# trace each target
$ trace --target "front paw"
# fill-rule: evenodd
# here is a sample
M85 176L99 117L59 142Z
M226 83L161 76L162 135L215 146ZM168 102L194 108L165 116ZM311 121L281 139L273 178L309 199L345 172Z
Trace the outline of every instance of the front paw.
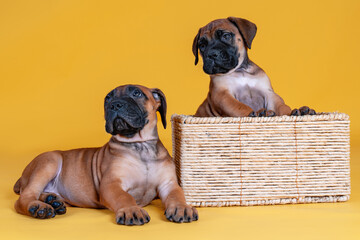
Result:
M179 204L177 205L172 205L167 208L165 212L165 215L168 220L174 222L178 223L187 222L197 221L199 217L198 218L198 214L197 209L186 204Z
M254 112L254 111L249 114L249 117L272 117L276 115L276 113L275 112L271 110L267 110L264 108L261 109L256 112Z
M298 109L293 109L290 115L292 116L296 116L311 115L316 115L316 114L315 110L312 109L306 106L304 106Z
M150 221L150 217L146 211L140 207L136 206L131 206L133 207L128 207L119 209L116 214L116 220L117 224L130 226L133 225L142 225L149 222Z

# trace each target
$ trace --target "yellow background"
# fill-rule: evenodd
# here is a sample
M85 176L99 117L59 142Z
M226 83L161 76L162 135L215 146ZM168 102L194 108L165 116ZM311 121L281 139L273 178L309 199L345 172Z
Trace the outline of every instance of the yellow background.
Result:
M285 0L219 1L204 0L180 1L102 1L0 0L0 7L0 165L0 238L5 239L111 239L117 238L154 239L298 239L360 239L360 165L360 113L359 108L360 2L356 0L292 1ZM352 191L351 200L346 203L254 207L200 208L200 221L190 224L175 224L167 222L162 214L163 210L158 202L146 207L152 218L150 224L142 227L130 227L116 226L111 211L71 208L66 215L42 221L19 215L14 212L13 205L17 197L12 191L12 187L26 165L39 153L49 150L96 146L102 146L109 138L104 129L103 100L107 92L116 86L131 83L160 88L165 92L168 102L168 129L164 130L159 124L160 137L171 152L171 126L169 120L172 113L193 114L208 92L209 77L202 71L201 63L195 67L191 48L193 39L199 28L214 19L229 16L243 17L257 23L258 31L249 54L250 58L267 72L275 90L292 107L308 105L319 111L338 111L348 113L351 118L351 137Z

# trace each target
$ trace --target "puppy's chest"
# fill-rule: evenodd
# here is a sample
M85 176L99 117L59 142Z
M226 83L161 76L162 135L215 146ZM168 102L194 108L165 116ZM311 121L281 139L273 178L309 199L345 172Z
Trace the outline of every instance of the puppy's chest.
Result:
M158 183L157 182L157 170L158 166L157 161L157 153L155 147L150 145L138 144L133 146L135 155L137 153L136 160L126 166L124 170L124 179L122 179L123 185L124 190L134 197L138 205L142 206L146 205L152 201L156 197L157 193L156 191Z
M236 99L252 108L255 112L256 111L262 108L266 108L266 87L261 80L256 78L244 76L234 76L226 79L229 90Z
M157 188L158 184L156 175L156 171L154 171L154 166L148 165L141 169L137 169L139 170L135 176L134 174L132 179L127 179L126 182L126 191L132 196L133 196L136 202L139 206L144 206L150 203L157 195Z
M133 152L134 152L138 154L138 158L145 163L155 161L157 158L157 149L156 144L142 143L135 143L131 146L133 150Z

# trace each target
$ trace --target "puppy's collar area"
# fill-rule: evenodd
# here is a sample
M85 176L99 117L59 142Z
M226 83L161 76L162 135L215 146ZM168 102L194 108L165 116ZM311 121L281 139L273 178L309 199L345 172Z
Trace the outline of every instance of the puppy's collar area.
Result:
M244 57L244 59L241 64L240 62L239 64L235 69L235 71L237 71L241 70L246 69L248 68L250 63L251 63L251 61L248 57L247 52Z
M129 138L128 138L124 136L118 135L120 134L113 135L111 139L115 141L116 142L135 143L151 141L157 141L159 139L158 136L143 136L139 133L136 133L133 137Z

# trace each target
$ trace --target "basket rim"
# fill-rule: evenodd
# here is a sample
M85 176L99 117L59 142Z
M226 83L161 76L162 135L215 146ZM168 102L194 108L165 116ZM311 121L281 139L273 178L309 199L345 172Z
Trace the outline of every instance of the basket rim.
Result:
M221 124L244 123L260 123L283 122L303 122L326 121L349 121L350 116L344 113L336 112L322 112L315 115L295 116L289 116L283 115L285 116L265 117L195 117L192 115L186 115L173 113L171 117L171 122L174 123L174 122L184 124Z

